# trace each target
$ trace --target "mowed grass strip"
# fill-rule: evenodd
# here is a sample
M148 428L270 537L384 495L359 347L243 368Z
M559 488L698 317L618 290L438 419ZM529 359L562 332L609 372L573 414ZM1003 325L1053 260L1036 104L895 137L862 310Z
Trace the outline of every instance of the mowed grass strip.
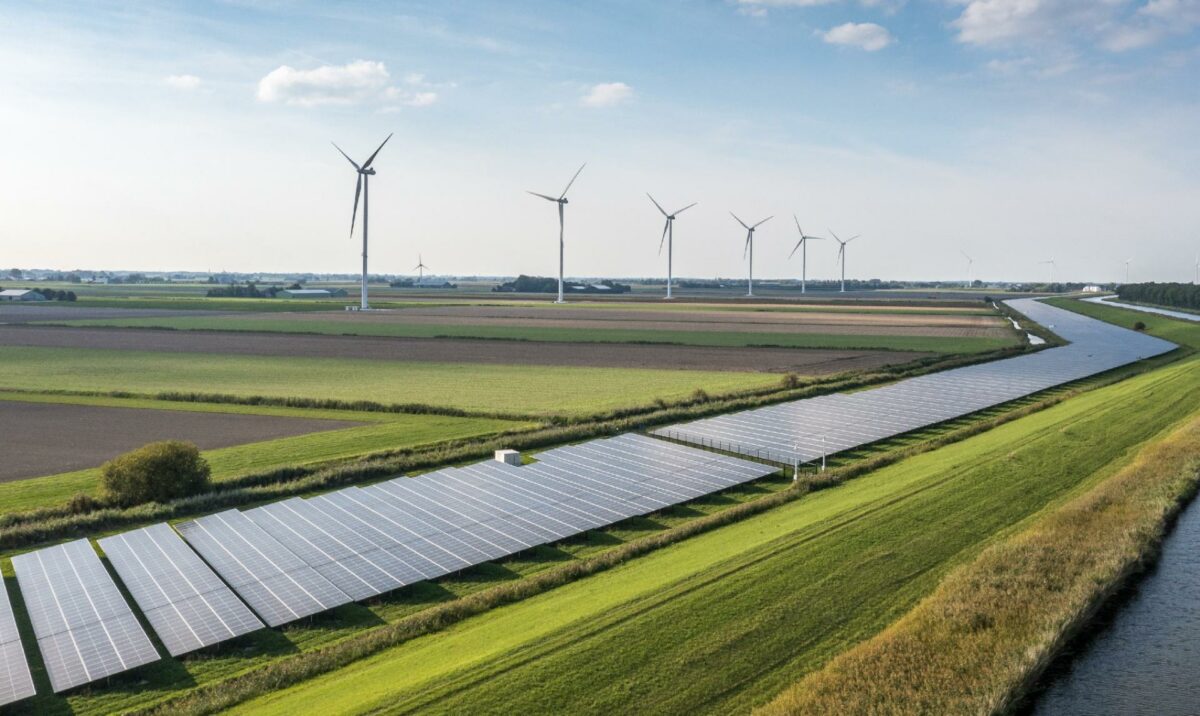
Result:
M654 553L606 572L416 639L320 677L243 704L242 713L288 714L307 709L328 713L385 712L482 713L562 712L579 713L678 713L743 711L762 702L844 650L879 631L930 592L949 569L974 557L991 539L1015 529L1042 509L1113 473L1140 444L1189 416L1200 397L1200 373L1193 364L1181 364L1097 390L999 428Z
M250 406L113 398L97 396L70 396L24 393L0 392L0 400L10 399L28 402L45 402L161 410L175 410L361 421L359 426L202 451L212 468L212 478L216 482L287 466L304 466L385 451L409 448L465 438L489 435L505 431L533 428L536 424L490 418L302 409L267 406ZM62 504L79 493L99 497L99 467L0 483L0 515Z
M428 405L481 411L549 415L585 414L650 403L655 399L677 400L701 389L715 395L778 385L782 377L775 374L684 370L429 363L330 358L241 356L90 349L65 350L31 347L0 347L0 363L5 367L0 379L0 389L85 391L148 394L172 391L248 396L322 398Z
M826 714L997 713L1012 708L1062 645L1139 565L1161 540L1168 520L1195 489L1200 473L1200 418L1196 418L1165 439L1146 448L1121 472L1041 519L1025 531L984 551L975 561L954 571L930 597L886 631L833 660L830 664L782 693L759 713L768 716L791 714Z
M869 326L863 326L860 334L791 333L741 331L710 331L622 329L590 327L573 328L526 326L464 325L448 321L444 324L426 324L397 322L373 323L312 319L243 318L235 316L177 316L118 319L95 319L49 322L55 325L90 327L159 328L192 330L299 333L414 338L464 338L550 342L669 344L714 347L769 347L911 351L950 354L980 353L1019 344L1016 332L1010 337L962 337L883 335L871 334Z

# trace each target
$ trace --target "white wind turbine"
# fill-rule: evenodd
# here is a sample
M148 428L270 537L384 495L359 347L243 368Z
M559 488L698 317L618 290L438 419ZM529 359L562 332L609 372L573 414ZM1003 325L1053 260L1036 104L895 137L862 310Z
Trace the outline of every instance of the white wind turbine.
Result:
M696 201L672 213L668 214L647 191L647 196L663 215L666 219L663 231L662 239L660 241L659 254L661 255L664 240L666 241L668 256L668 277L667 290L665 298L672 299L673 268L672 264L673 258L673 223L678 214L696 205Z
M389 134L370 157L365 161L361 167L334 143L335 148L353 165L358 174L350 234L352 238L359 197L361 193L363 199L364 217L362 228L363 245L362 252L362 270L360 308L364 310L369 310L368 295L368 218L369 193L368 189L369 177L377 173L371 166L374 159L393 134Z
M1195 269L1195 278L1193 284L1200 285L1200 253L1197 253L1194 267Z
M1056 264L1055 259L1051 258L1051 259L1044 261L1039 262L1039 264L1048 264L1050 273L1050 283L1053 284L1054 282L1054 271Z
M419 262L412 270L419 270L419 275L418 284L423 280L423 271L429 268L427 265L423 264L423 259L420 253L419 255Z
M1132 257L1123 261L1125 268L1125 283L1127 284L1129 283L1129 279L1130 265L1133 260Z
M747 230L746 241L744 249L744 258L746 258L748 252L749 259L748 290L747 296L753 296L753 239L756 228L773 217L769 216L752 225L748 225L730 211L732 217L742 226Z
M845 292L845 263L846 245L861 236L856 235L846 240L842 240L830 229L831 234L839 243L838 258L841 268L841 277L840 292Z
M543 198L549 201L557 203L560 228L560 239L558 289L558 295L556 303L564 303L564 282L563 278L564 256L564 207L570 201L565 197L568 191L585 166L586 161L575 174L557 198L536 192L528 191L527 193Z
M968 274L967 288L971 288L973 284L973 258L960 249L960 253L966 258L968 265L967 276Z
M800 249L802 254L802 269L801 290L802 294L806 293L806 258L807 242L811 240L824 240L823 237L810 236L805 235L798 221L798 218L794 215L795 222L800 235L800 238L789 256L789 260L793 256L797 249Z

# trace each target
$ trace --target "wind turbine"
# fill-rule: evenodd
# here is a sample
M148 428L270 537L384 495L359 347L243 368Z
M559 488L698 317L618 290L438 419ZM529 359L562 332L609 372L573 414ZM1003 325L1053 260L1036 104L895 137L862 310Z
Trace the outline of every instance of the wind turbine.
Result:
M730 211L732 217L747 230L746 241L744 249L744 259L748 251L749 259L748 288L747 296L753 296L752 288L753 276L753 237L756 228L773 217L769 216L752 225L748 225Z
M824 240L823 237L809 236L805 235L798 221L798 218L794 215L795 222L800 235L800 238L789 256L789 260L793 256L797 249L801 249L802 257L802 269L801 292L806 294L806 256L807 242L810 240Z
M363 246L362 253L362 272L360 306L361 310L368 310L368 203L369 194L368 189L369 177L376 173L371 164L379 152L391 137L391 133L360 167L335 143L331 142L335 147L351 164L358 174L350 234L352 239L359 197L361 193L363 199L364 219L362 227Z
M668 278L666 299L672 299L673 270L672 268L673 250L673 222L678 214L696 205L696 201L672 213L668 214L658 203L652 196L647 193L647 196L663 215L666 219L662 237L660 240L659 255L661 255L664 240L667 242L668 260Z
M563 290L564 284L563 278L564 254L564 207L569 201L566 197L567 192L585 166L586 161L575 174L557 198L536 192L528 191L527 193L543 198L549 201L557 203L560 228L560 238L558 289L558 295L556 303L565 303Z
M418 284L423 280L423 270L429 268L428 266L423 264L423 260L421 255L419 253L419 263L413 269L419 271L419 275Z
M840 292L845 292L845 250L847 244L860 237L860 235L856 235L844 241L839 238L831 229L830 234L839 242L838 260L840 261L841 269L841 281Z
M1054 270L1056 263L1052 257L1051 259L1044 261L1039 262L1039 264L1048 264L1050 271L1050 283L1053 284L1054 282Z
M968 263L968 277L967 288L972 287L973 283L973 258L960 249L960 253L965 257Z
M1196 277L1192 284L1200 285L1200 253L1198 253L1196 257L1195 264Z
M1125 266L1125 283L1128 284L1129 282L1129 273L1130 265L1133 259L1132 257L1127 259L1123 262Z

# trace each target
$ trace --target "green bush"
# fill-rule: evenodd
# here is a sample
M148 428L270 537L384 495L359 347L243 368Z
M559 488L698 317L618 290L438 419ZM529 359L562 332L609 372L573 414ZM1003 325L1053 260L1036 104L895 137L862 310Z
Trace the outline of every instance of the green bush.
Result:
M115 503L126 506L152 502L165 503L169 501L202 493L209 489L210 467L194 443L179 441L163 441L149 444L113 459L102 466L102 484L109 498Z

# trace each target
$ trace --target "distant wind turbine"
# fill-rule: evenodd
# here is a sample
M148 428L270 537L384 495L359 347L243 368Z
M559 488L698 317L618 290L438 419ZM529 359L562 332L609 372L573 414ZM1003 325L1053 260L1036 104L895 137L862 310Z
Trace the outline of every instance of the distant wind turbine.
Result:
M1195 264L1195 278L1193 282L1195 284L1200 285L1200 253L1198 253L1196 257Z
M744 249L744 259L748 254L749 258L748 291L747 296L753 296L753 239L756 228L773 217L769 216L752 225L748 225L730 211L732 217L742 226L747 230L746 241Z
M689 208L695 206L697 202L694 202L672 213L668 214L662 207L652 196L647 193L648 197L665 218L665 223L662 237L660 241L659 254L661 255L664 240L666 241L668 256L668 277L667 290L665 298L672 299L673 268L672 264L673 258L673 223L677 215Z
M371 164L379 152L393 134L389 135L360 167L343 151L336 144L331 142L335 147L354 167L358 175L350 231L352 238L360 193L363 200L364 218L362 229L363 246L362 251L362 271L360 305L361 310L369 310L368 295L368 216L369 194L368 189L369 177L376 173Z
M844 241L839 238L831 229L830 231L831 234L838 243L839 241L838 260L841 266L841 281L840 292L845 292L845 263L846 245L861 236L856 235Z
M568 191L585 166L586 162L579 168L562 192L557 198L536 192L528 191L527 193L543 198L549 201L557 203L560 228L560 239L558 289L558 295L556 303L564 303L564 282L563 278L564 258L564 207L570 201L565 197Z
M1051 259L1044 261L1039 262L1039 264L1048 264L1050 272L1050 283L1053 284L1054 282L1054 271L1056 264L1055 260L1052 257Z
M806 292L806 256L807 242L811 240L824 240L824 237L809 236L805 235L798 221L798 219L794 214L794 218L800 237L796 245L789 256L789 260L793 256L797 249L800 249L802 254L802 269L801 290L802 294Z
M419 253L419 263L413 269L419 271L419 275L418 284L423 280L423 271L429 268L427 265L423 264L423 258Z
M968 277L967 286L969 289L973 284L973 258L964 251L960 250L960 252L966 259L968 263L968 269L967 273Z
M1129 277L1130 265L1133 260L1133 257L1127 259L1123 262L1125 266L1125 283L1128 284L1129 282Z

